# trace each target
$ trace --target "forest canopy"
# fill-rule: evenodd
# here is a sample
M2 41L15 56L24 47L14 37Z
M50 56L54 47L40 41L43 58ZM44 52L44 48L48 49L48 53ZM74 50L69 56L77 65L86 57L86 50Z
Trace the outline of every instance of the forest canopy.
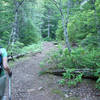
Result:
M12 0L14 1L8 0L0 0L0 18L2 19L0 23L0 34L1 36L0 41L0 45L2 45L5 47L7 47L7 45L12 43L18 41L24 44L24 45L28 45L36 42L40 40L40 38L48 38L56 40L66 40L66 36L63 35L65 29L67 28L67 31L68 39L71 44L84 45L91 45L98 46L99 44L100 21L100 1L98 0L62 0L30 0L32 1L24 0ZM64 27L63 25L64 23Z

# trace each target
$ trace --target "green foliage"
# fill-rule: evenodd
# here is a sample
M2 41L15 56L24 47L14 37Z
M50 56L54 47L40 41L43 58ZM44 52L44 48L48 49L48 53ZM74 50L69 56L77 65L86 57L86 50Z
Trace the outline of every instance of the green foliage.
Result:
M96 89L97 87L100 91L100 78L98 78L98 80L96 82Z
M12 53L14 55L20 54L22 49L24 46L24 44L19 42L18 40L13 46L14 47L9 47L8 54L9 55Z
M95 7L96 5L96 13L98 21L97 24L100 24L100 0L96 0Z
M79 42L80 42L86 38L88 34L89 35L94 35L92 34L96 32L95 28L95 24L94 23L95 20L94 17L95 19L94 15L94 11L90 10L86 10L86 11L77 12L74 16L71 16L69 20L70 20L68 24L68 30L69 38L71 42L76 42L74 43Z
M52 41L54 39L47 37L42 40L46 41Z
M54 64L56 68L65 69L66 71L67 72L63 73L63 79L58 83L63 84L65 84L66 83L66 79L67 79L67 83L69 87L72 85L74 85L74 86L78 83L82 81L82 77L83 73L78 73L80 74L76 75L73 73L75 70L76 69L82 69L84 68L89 69L87 68L92 69L96 70L95 71L95 75L99 77L100 75L100 52L99 54L100 48L96 49L94 49L92 48L91 50L87 48L77 47L79 48L73 48L71 53L69 53L67 48L63 49L62 48L60 45L57 51L53 51L51 54L51 56L48 61L50 61L48 62L54 66ZM99 78L97 81L97 86L99 86L100 85Z
M63 68L62 64L64 64L62 63L64 62L60 63L61 59L61 56L63 52L62 51L62 46L58 45L58 47L59 49L55 51L56 50L53 50L49 53L47 54L50 56L48 60L47 58L47 62L50 64L53 64L54 67ZM57 64L58 63L60 64Z
M8 48L8 43L10 48L9 51L8 49L9 55L12 51L15 55L16 52L16 54L20 52L21 48L18 46L22 46L21 47L28 45L27 46L37 42L40 41L41 36L39 26L40 28L39 24L36 24L40 21L38 17L33 15L37 15L36 10L39 11L39 10L40 9L33 7L37 5L35 1L36 0L30 1L32 2L23 1L23 2L22 6L21 4L20 7L16 10L18 10L18 13L17 20L15 20L15 15L16 17L15 12L16 7L15 4L17 1L18 5L23 0L16 0L14 4L14 1L8 0L0 0L0 17L1 21L0 28L0 45L3 47ZM12 30L12 29L15 25L12 24L16 21L18 22L16 22L17 26L16 24L16 29L13 30L16 30L16 35L15 33L16 40L15 38L15 43L12 48L11 44L12 44L11 42L9 45L9 40L13 40L11 39L15 37L13 36L11 36Z
M57 25L59 17L57 9L55 6L56 5L52 5L54 4L50 1L52 0L44 0L43 9L44 7L42 19L41 29L43 38L49 37L48 36L48 23L50 25L50 29L49 27L50 33L50 37L51 39L55 39L56 38L55 34L57 27Z
M84 74L81 73L77 75L76 76L73 72L76 70L74 69L69 69L67 68L65 73L63 73L63 79L58 82L63 85L66 84L67 81L67 84L69 87L74 86L76 86L76 84L81 82L82 80L82 75Z
M93 48L90 52L87 48L84 49L81 47L77 48L74 48L71 53L72 54L69 53L67 48L65 48L65 49L61 51L61 49L55 52L54 53L51 57L52 59L52 63L54 61L58 67L60 66L62 68L88 68L86 67L94 69L95 67L98 68L100 67L99 63L100 61L100 59L98 59L100 56L99 50L100 50L100 49L96 50L94 49Z
M65 79L61 79L59 82L59 84L64 85L65 85L66 82Z
M29 53L33 53L38 52L42 50L42 42L35 43L30 45L26 46L24 44L17 41L14 45L13 48L10 48L9 46L8 54L9 56L12 52L13 55L22 54Z
M28 45L34 43L35 43L40 39L40 35L37 29L34 25L34 23L33 25L31 21L26 21L28 22L24 23L25 26L20 29L21 34L19 35L20 37L20 42L25 43L23 44ZM23 39L22 40L22 38L23 38Z
M40 42L37 42L39 43L36 43L26 46L21 49L21 53L28 53L32 52L33 53L38 52L42 50L42 44L44 43Z
M99 77L98 78L96 82L96 88L100 89L100 67L96 69L95 76ZM97 64L100 66L100 63Z
M100 4L100 1L98 0L97 0L93 3L92 1L89 1L81 7L80 5L81 1L78 1L78 2L75 0L74 1L72 0L71 3L69 10L70 12L68 20L67 28L68 32L69 39L72 44L75 43L76 43L83 46L89 46L90 48L95 47L96 47L100 46L100 34L99 36L100 30L99 32L100 28L100 6L99 8ZM56 32L56 36L57 40L64 40L63 29L61 20L58 21L58 26ZM64 6L63 10L66 9L66 5L65 7L63 3L63 7ZM64 13L64 17L66 14L67 13Z
M69 79L74 78L74 74L71 73L76 70L74 69L66 69L66 73L63 73L63 75L65 79Z
M63 40L64 38L63 29L61 20L59 20L58 23L58 27L56 31L56 36L57 40Z
M8 41L11 31L11 26L13 18L13 8L12 1L8 0L0 0L0 20L1 18L0 25L0 45L4 47L6 47L8 43Z

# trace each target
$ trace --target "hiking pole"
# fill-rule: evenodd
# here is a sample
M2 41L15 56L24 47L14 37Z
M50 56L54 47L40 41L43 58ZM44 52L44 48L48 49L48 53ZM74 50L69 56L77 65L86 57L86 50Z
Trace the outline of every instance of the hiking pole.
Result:
M9 75L9 100L13 100L11 98L11 77Z

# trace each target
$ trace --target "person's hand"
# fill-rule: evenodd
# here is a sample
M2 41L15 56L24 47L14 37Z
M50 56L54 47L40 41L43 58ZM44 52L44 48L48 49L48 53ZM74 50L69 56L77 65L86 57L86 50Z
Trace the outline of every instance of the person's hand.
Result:
M8 73L9 77L12 77L12 72L11 71Z

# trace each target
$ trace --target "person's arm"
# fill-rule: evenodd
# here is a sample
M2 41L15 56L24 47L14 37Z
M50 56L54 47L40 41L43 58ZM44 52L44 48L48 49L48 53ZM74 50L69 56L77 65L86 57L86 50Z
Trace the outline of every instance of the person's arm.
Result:
M7 58L7 54L6 49L3 48L2 51L3 63L4 71L5 69L10 77L12 76L12 73L9 67L8 68Z
M12 71L11 73L9 66L8 68L7 57L3 57L3 66L6 71L7 71L9 76L13 75L12 74Z

